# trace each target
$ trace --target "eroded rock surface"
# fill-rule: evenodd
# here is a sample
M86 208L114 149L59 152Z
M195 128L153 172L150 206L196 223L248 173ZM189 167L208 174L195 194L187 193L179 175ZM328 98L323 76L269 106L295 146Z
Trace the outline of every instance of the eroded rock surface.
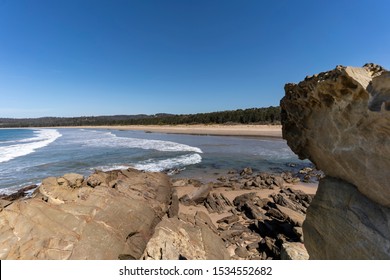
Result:
M355 185L361 193L383 206L390 207L390 172L388 172L390 165L390 73L378 65L368 64L361 68L337 66L334 70L309 77L298 84L286 84L285 89L286 96L281 100L282 113L283 135L291 149L302 159L309 159L328 176L342 179Z
M188 259L265 259L281 259L282 244L289 243L288 254L291 258L299 258L303 247L302 221L312 196L290 187L284 187L284 183L291 179L292 175L285 179L276 174L259 173L255 172L251 174L235 172L225 177L223 181L204 183L191 179L170 180L165 174L143 172L129 169L104 172L98 171L86 178L78 174L66 174L61 177L50 177L43 180L39 188L31 186L10 195L5 195L0 198L0 259L163 259L167 260Z
M148 244L144 258L149 259L188 258L207 259L224 258L227 250L229 259L261 260L282 259L282 249L286 259L307 259L308 255L302 242L303 238L302 224L306 214L306 210L312 199L312 194L307 194L291 186L284 185L287 181L300 180L292 175L284 178L278 174L270 174L262 172L255 172L249 168L245 168L248 172L237 172L229 171L227 176L218 177L218 182L199 184L193 193L202 193L202 189L207 189L207 198L188 203L190 195L182 196L180 200L181 209L188 214L179 213L178 219L165 219L157 226L155 234ZM200 214L207 225L200 226L196 221ZM205 244L212 244L211 250L206 248ZM181 178L177 190L187 185L181 185Z
M0 259L137 259L141 257L148 241L153 234L155 226L167 212L172 190L168 177L163 174L153 173L145 173L134 170L102 172L95 173L85 180L81 175L70 174L57 178L52 177L44 180L33 198L15 201L4 208L0 213Z
M147 245L144 255L144 259L163 260L181 259L202 260L218 260L231 259L221 238L217 234L215 228L213 232L212 220L204 213L198 213L194 216L182 215L178 218L164 218L162 222L157 225L155 233Z
M311 259L390 259L390 227L390 171L390 73L378 65L368 64L361 68L337 66L334 70L308 77L298 84L287 84L285 88L286 96L281 100L283 136L293 151L302 159L309 159L327 175L320 182L316 196L310 205L303 227L305 244ZM297 219L297 225L302 220Z
M312 259L390 259L390 208L385 207L375 203L361 194L354 186L342 180L329 177L320 180L319 188L311 206L308 208L306 220L303 227L305 235L305 245L309 252Z

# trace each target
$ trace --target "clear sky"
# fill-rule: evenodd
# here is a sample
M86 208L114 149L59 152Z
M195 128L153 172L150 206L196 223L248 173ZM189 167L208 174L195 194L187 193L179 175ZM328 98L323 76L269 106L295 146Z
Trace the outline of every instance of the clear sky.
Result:
M368 62L375 62L390 70L390 0L335 0L321 1L281 0L277 1L249 0L187 0L45 0L0 0L0 117L74 116L153 113L192 113L239 109L277 105L284 94L284 84L288 82L300 82L305 76L332 69L338 64L360 66Z

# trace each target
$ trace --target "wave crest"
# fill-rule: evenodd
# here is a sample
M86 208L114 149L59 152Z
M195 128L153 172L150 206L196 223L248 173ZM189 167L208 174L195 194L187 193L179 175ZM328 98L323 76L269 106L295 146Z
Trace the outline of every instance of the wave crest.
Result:
M62 136L56 129L40 129L33 132L37 135L31 138L17 140L13 142L17 144L5 146L0 147L0 163L9 161L18 157L24 156L34 152L38 149L42 148L48 145L53 142L58 138Z
M110 132L106 132L102 134L105 138L101 137L97 139L91 139L83 141L84 145L96 147L120 147L131 148L150 149L159 150L157 151L175 152L179 151L188 152L202 153L202 150L200 148L178 143L169 141L157 140L145 139L122 137L117 136Z
M98 168L103 171L109 171L119 169L123 169L134 168L140 170L152 172L159 172L170 169L177 168L181 168L190 165L196 164L202 162L202 157L198 154L187 154L180 156L166 159L162 160L155 160L151 159L143 161L139 163L131 165L120 165L106 166Z

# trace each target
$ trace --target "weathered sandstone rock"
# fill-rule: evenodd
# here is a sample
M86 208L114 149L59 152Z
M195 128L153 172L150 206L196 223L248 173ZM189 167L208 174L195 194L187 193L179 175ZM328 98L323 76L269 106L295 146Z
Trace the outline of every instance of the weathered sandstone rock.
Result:
M201 203L206 199L210 192L212 188L212 186L210 185L203 185L191 193L180 198L180 202L181 202L185 205L195 205Z
M211 220L207 222L204 221L205 214L200 216L198 213L193 217L186 217L186 220L182 220L178 218L164 218L157 226L154 234L147 245L144 254L144 259L161 260L186 259L196 260L231 259L220 237L210 228Z
M284 260L308 260L309 256L303 244L298 242L287 242L282 244L281 249L281 259Z
M52 177L44 180L33 198L15 201L0 212L0 259L136 259L140 258L150 238L153 234L155 227L168 210L172 190L167 176L159 173L145 173L134 170L123 170L125 171L98 172L84 181L81 175L72 174L57 178Z
M381 67L373 64L368 64L361 68L339 66L331 71L308 77L297 85L288 83L285 87L286 95L281 101L282 113L283 135L291 149L302 159L309 159L327 175L320 182L316 196L308 209L303 228L305 244L311 259L390 259L390 105L390 73Z
M305 218L305 216L304 215L300 213L283 206L279 205L277 205L277 209L285 216L289 218L286 218L294 225L301 227Z
M307 212L307 217L303 227L305 235L305 245L312 259L390 259L390 208L385 207L375 203L361 194L354 186L344 181L330 177L326 177L320 181L320 186L314 199Z
M281 101L282 113L283 135L291 149L302 159L308 158L329 176L342 179L355 185L361 193L378 203L384 206L390 207L390 169L390 73L378 65L368 64L362 68L338 66L336 69L307 78L298 84L286 84L285 89L286 95Z
M231 195L228 180L222 185L218 183L203 183L190 179L173 180L176 186L172 188L167 176L161 174L140 172L135 170L123 170L106 172L98 171L84 179L81 175L75 174L46 178L37 190L35 185L24 189L15 194L7 195L0 198L0 259L179 259L280 259L281 246L286 242L300 242L302 235L298 229L297 233L293 232L295 224L301 224L294 219L306 211L310 196L289 188L280 189L273 179L278 177L266 173L247 175L240 187L239 195L231 202L235 195ZM272 178L272 185L281 197L261 198L261 187L251 191L244 190L245 182L255 180L265 181ZM183 205L186 201L179 202L178 193L188 192L189 185L193 191L189 192L190 207ZM281 206L291 207L282 213L277 207ZM280 216L278 221L270 213L274 211ZM207 213L212 213L213 221ZM32 198L28 198L33 191Z

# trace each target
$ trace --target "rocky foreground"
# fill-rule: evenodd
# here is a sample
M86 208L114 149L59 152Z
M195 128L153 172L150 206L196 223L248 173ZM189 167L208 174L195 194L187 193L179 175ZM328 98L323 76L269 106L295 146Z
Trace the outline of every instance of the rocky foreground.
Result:
M77 174L67 174L59 178L52 177L45 179L29 198L24 197L23 191L0 200L0 259L307 259L308 255L303 244L302 224L313 195L308 195L288 184L300 180L289 174L279 176L263 173L254 173L248 168L239 173L233 172L224 177L219 178L219 182L204 184L196 180L186 179L171 180L165 174L140 172L132 169L119 171L96 172L87 178ZM302 170L304 176L310 176L312 170Z
M363 68L338 66L333 70L308 77L298 84L287 84L285 88L286 96L281 100L282 114L283 136L293 151L302 159L308 158L327 176L320 181L318 191L307 213L307 218L304 224L305 244L311 259L390 259L390 72L378 65L366 64Z

